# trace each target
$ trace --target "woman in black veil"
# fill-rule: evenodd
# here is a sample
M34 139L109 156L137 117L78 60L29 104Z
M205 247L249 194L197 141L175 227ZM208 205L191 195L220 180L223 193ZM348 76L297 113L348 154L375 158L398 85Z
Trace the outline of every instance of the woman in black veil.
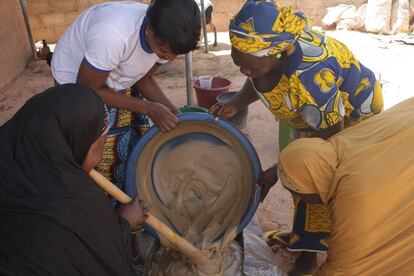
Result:
M0 127L0 275L135 275L127 251L129 232L145 219L145 210L136 198L131 204L121 207L116 214L105 194L93 181L88 174L101 160L106 133L109 127L106 109L102 100L92 89L79 85L69 84L50 89L31 98L7 123Z

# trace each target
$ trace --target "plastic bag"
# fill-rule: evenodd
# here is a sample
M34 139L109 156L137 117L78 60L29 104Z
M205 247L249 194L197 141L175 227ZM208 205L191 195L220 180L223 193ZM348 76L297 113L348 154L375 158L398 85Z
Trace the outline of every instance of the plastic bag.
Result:
M264 238L262 229L260 227L256 216L254 216L252 220L249 224L244 230L243 234L244 242L244 256L243 271L244 275L249 276L281 276L285 275L277 266L273 258L273 254L270 248L266 243Z

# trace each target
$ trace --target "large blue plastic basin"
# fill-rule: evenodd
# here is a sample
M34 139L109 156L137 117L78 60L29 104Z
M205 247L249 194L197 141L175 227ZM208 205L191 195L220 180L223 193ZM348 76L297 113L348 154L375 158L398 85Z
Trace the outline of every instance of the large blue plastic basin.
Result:
M261 189L257 187L256 183L261 174L261 166L260 161L254 148L248 139L234 126L230 123L224 120L215 121L213 115L206 113L193 113L191 112L178 115L180 122L179 128L187 123L192 123L196 122L195 126L202 124L217 129L224 134L236 138L231 141L239 143L238 148L242 148L247 156L250 164L249 168L252 176L251 182L245 185L252 185L252 192L246 210L242 216L236 232L241 233L248 224L255 213L259 203ZM226 144L223 140L211 134L207 131L200 131L195 127L184 134L167 141L158 147L154 152L155 156L153 160L142 160L142 154L146 146L151 143L151 140L158 135L165 135L156 127L151 127L139 141L132 151L127 165L126 176L125 190L128 195L132 197L139 196L137 189L141 185L152 185L149 183L140 183L137 174L137 167L140 162L155 162L158 153L167 148L179 144L184 143L189 139L200 139L219 144ZM148 225L144 223L143 227L153 236L158 238L157 233ZM222 236L220 235L215 239L218 239ZM152 174L152 171L147 173Z

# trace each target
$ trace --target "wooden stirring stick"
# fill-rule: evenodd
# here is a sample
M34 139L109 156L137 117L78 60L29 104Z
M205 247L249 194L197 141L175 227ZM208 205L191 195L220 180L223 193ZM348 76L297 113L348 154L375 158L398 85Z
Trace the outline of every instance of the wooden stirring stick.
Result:
M167 240L180 252L185 256L194 264L198 265L202 265L206 264L208 260L206 256L197 248L192 244L182 237L178 235L174 232L166 225L161 221L155 217L148 213L148 217L145 222L157 231L161 235ZM95 170L92 170L89 174L92 179L105 191L116 199L123 204L128 204L133 200L116 186Z

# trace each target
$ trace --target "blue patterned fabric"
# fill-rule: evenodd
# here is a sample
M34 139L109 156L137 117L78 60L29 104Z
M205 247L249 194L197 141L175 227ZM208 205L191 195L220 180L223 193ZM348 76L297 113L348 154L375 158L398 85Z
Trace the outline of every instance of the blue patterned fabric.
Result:
M126 167L127 162L130 156L130 153L141 137L149 127L149 123L148 119L145 115L127 110L115 108L109 108L109 119L111 127L108 133L107 140L105 144L102 162L98 165L97 170L116 185L123 190L124 186ZM142 99L141 94L137 91L132 89L128 89L122 92L126 95Z

